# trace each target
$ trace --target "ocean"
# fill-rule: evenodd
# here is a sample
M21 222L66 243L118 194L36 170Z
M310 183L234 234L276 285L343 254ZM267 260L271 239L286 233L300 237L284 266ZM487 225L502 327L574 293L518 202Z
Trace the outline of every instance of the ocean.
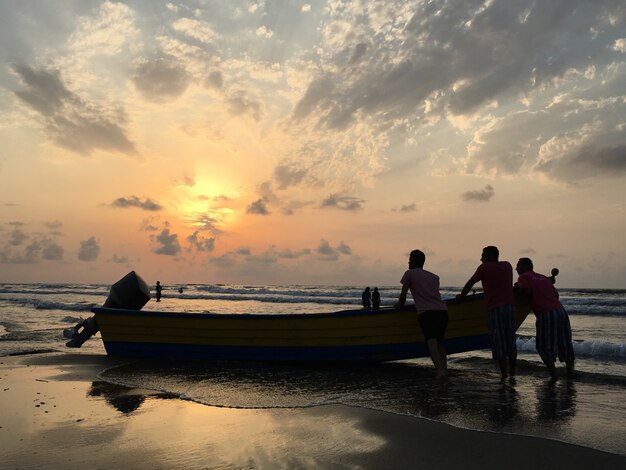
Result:
M102 397L122 413L134 413L145 399L184 399L210 406L234 408L275 408L308 407L336 404L367 408L444 422L463 428L543 437L626 455L626 339L626 289L558 289L569 316L572 325L577 374L574 380L551 381L535 350L533 314L529 316L518 332L518 375L503 382L488 350L478 351L449 356L450 379L445 384L434 380L432 367L428 358L367 365L347 364L305 365L264 363L186 362L135 360L102 371L92 386L92 396ZM63 330L90 316L90 308L104 304L110 286L75 284L0 284L0 356L52 353L106 354L98 334L79 349L66 349ZM144 308L149 310L224 313L314 313L359 308L362 286L262 286L197 284L193 285L164 285L162 302L150 301ZM383 306L393 304L399 293L399 286L379 287ZM129 388L158 392L145 397L128 395ZM442 288L443 298L453 298L461 289L457 287Z

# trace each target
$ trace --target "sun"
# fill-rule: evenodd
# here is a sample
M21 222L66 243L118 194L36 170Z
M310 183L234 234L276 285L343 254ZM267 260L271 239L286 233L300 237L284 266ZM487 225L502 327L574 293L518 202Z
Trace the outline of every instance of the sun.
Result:
M238 192L228 188L224 183L213 180L199 180L192 186L177 186L177 211L183 225L192 230L202 230L217 233L223 231L225 227L235 222L237 211L231 207L239 197Z

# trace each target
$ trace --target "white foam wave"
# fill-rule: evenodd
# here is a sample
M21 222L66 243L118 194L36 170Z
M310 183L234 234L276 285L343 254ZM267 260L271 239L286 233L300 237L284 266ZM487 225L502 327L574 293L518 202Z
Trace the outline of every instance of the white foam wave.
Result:
M577 357L594 358L626 358L626 343L612 343L600 340L593 340L591 341L573 341L573 346L574 352ZM518 352L536 353L536 343L534 337L527 337L519 336L516 343Z

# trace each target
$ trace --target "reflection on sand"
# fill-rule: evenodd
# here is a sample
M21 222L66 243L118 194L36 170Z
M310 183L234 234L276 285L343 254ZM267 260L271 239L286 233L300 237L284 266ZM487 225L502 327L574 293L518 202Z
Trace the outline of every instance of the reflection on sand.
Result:
M579 375L575 382L562 378L556 382L549 381L543 368L521 367L517 377L501 382L498 373L490 362L465 364L456 362L450 380L442 383L434 379L431 366L426 362L409 361L381 364L318 365L217 362L206 363L139 361L106 370L99 375L102 380L132 388L94 386L92 394L103 398L122 413L131 413L144 403L139 397L128 397L143 388L149 399L179 397L199 403L222 408L257 409L308 408L322 405L339 404L431 419L470 429L495 431L551 438L621 453L624 432L615 416L624 416L616 398L623 395L624 385L618 384L598 385L599 377ZM591 388L594 392L593 400L584 400Z
M552 422L566 420L573 418L576 412L576 386L575 382L571 380L559 381L557 382L550 380L544 386L536 388L537 396L537 416L540 421L548 421Z

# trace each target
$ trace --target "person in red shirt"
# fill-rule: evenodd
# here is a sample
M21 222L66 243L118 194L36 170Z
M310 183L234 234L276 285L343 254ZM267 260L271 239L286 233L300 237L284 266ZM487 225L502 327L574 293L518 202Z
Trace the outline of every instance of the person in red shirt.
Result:
M409 268L404 274L401 280L402 288L401 293L395 307L398 308L404 305L409 289L414 300L420 326L424 335L432 361L437 371L436 378L441 379L448 378L447 361L447 355L443 344L448 322L448 315L447 304L442 301L439 289L440 283L437 275L423 269L425 261L425 254L419 250L414 250L410 253L409 262Z
M515 333L516 329L515 301L513 287L513 270L511 264L507 261L499 261L499 249L493 245L483 248L481 259L482 263L464 286L459 297L465 297L477 281L482 281L488 318L488 328L490 339L493 359L498 361L503 379L509 374L515 376L517 353Z
M557 378L555 363L558 355L560 362L565 362L568 376L572 376L574 372L574 365L575 357L572 344L572 337L570 321L566 311L559 300L559 296L550 278L534 272L533 262L528 258L520 258L515 269L519 275L516 285L522 294L530 298L532 309L536 317L536 348L541 358L553 379Z

